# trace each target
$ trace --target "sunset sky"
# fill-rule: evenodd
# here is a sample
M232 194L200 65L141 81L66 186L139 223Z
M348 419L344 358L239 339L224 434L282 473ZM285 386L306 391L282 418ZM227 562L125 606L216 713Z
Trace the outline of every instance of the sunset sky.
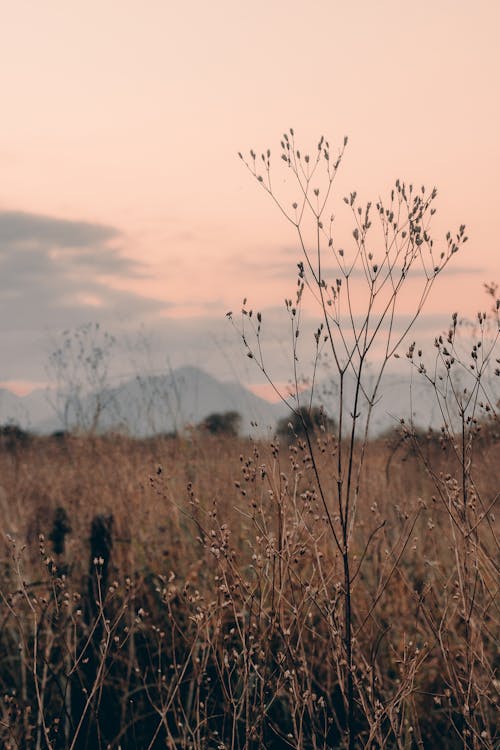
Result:
M500 280L497 222L500 202L500 98L498 94L500 4L491 0L376 0L342 1L222 0L175 3L171 0L4 0L1 4L0 43L0 89L3 103L0 130L0 381L22 390L46 381L45 362L59 331L93 320L122 337L121 372L139 366L141 347L148 349L154 369L192 362L225 379L237 375L250 384L258 382L224 313L239 308L244 296L275 320L277 308L294 289L296 263L300 258L293 232L241 164L236 152L272 148L279 182L287 177L279 160L280 135L292 125L303 150L313 149L321 133L339 147L345 134L350 138L337 188L340 231L351 229L347 214L341 213L342 196L354 189L367 201L389 193L396 178L439 188L436 234L466 223L469 240L431 296L422 327L431 337L454 308L468 315L485 304L482 282ZM286 377L276 359L277 378ZM281 335L276 322L274 346Z

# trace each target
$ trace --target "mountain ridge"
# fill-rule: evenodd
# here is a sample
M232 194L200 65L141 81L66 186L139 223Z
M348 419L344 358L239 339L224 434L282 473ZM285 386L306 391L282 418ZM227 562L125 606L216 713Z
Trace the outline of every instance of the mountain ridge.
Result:
M200 368L186 365L164 374L137 375L114 386L109 386L98 393L90 393L83 397L70 397L66 423L56 412L50 401L57 403L55 390L37 389L25 396L19 396L4 388L0 388L0 424L15 423L24 429L43 434L78 426L90 428L95 418L99 431L119 430L138 437L143 437L160 433L172 433L203 421L210 413L236 411L241 415L241 433L262 437L274 433L278 420L290 413L283 402L272 403L254 393L240 383L233 381L221 381ZM402 419L424 429L440 429L442 420L432 388L423 378L410 379L403 374L387 373L382 382L379 396L373 410L369 434L375 436L396 427ZM338 405L338 386L333 378L321 381L315 389L313 404L322 404L329 416L335 419ZM349 410L354 402L356 382L353 377L346 377L344 384L345 425L347 430L352 417ZM358 435L364 428L363 422L368 410L368 403L362 395L358 404ZM310 392L304 391L299 396L299 404L309 404Z
M167 432L174 432L190 424L197 424L210 414L216 412L237 411L242 417L241 432L262 434L274 430L276 422L286 409L281 404L274 404L256 395L239 383L233 381L223 382L201 369L187 364L171 372L160 375L138 375L115 386L109 386L98 393L91 393L79 399L74 396L69 398L69 424L65 424L50 403L56 400L54 391L50 389L38 389L25 396L18 396L6 388L0 389L0 424L14 423L25 429L44 434L75 426L79 416L86 427L90 424L96 409L100 410L98 421L99 430L122 430L138 437Z

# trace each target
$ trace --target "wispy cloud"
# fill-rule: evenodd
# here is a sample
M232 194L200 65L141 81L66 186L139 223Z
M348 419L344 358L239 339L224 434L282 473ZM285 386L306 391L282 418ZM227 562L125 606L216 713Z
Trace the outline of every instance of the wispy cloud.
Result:
M118 280L121 286L146 275L146 267L121 252L122 235L117 228L96 223L69 220L15 211L0 211L0 379L26 377L27 372L38 379L42 376L44 352L48 332L75 327L89 321L99 322L110 328L126 322L158 317L168 306L164 301L148 297L123 288L116 288Z
M109 319L126 315L158 312L165 307L163 302L113 287L112 279L132 280L145 275L142 264L123 255L118 247L121 237L119 229L101 224L70 220L12 211L1 211L0 216L0 329L9 330L45 326L75 326L84 319L97 317Z
M234 269L235 273L244 273L256 278L269 280L288 279L298 272L298 263L303 262L307 274L309 270L302 251L299 247L288 246L283 248L277 248L273 251L255 255L251 258L238 256L227 261L228 267ZM355 268L351 269L348 255L344 256L341 266L331 250L327 248L322 254L321 265L322 276L327 279L330 277L334 279L339 276L341 272L348 273L351 279L365 278L365 272L358 262ZM474 266L466 266L450 262L443 271L447 276L462 277L486 273L484 267ZM416 261L409 274L413 278L422 278L426 275L432 275L433 268L431 259L426 258L425 271L421 261ZM317 269L317 253L312 249L309 255L313 268ZM373 263L378 262L382 279L387 273L387 266L381 266L381 262L374 257ZM392 273L397 278L401 273L401 267L396 267Z
M8 244L17 246L33 243L44 246L69 248L84 247L101 244L119 236L119 232L115 227L82 221L74 221L18 211L0 211L0 240L3 245Z

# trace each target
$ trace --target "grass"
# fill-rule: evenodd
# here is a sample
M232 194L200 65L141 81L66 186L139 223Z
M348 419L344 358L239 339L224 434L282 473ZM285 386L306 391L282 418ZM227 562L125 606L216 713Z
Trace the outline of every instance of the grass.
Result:
M347 718L342 675L346 650L342 636L342 557L331 543L328 522L317 495L311 458L305 443L269 444L193 433L187 438L161 438L139 441L123 437L38 438L0 452L1 500L4 529L2 553L0 738L4 748L261 748L342 748ZM475 525L466 540L460 539L453 517L461 475L460 462L435 439L405 440L395 451L393 440L371 442L362 473L360 496L370 500L359 507L352 543L353 629L356 747L447 748L496 746L498 612L497 524L489 507L496 497L498 444L492 433L474 455ZM335 437L319 431L314 440L324 486L333 497L335 478L330 466L338 448ZM63 508L72 531L65 536L64 551L56 554L50 537L57 508ZM91 540L92 519L114 517L107 542ZM464 544L473 586L473 600L464 601Z

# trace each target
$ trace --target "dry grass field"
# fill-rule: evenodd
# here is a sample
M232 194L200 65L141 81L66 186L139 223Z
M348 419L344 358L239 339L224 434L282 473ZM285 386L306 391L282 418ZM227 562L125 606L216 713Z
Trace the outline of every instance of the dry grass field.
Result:
M334 437L319 431L311 442L331 517L322 505L307 442L262 443L194 431L187 436L139 441L124 437L3 438L0 453L0 510L2 515L0 629L0 745L4 748L124 748L344 748L346 724L346 666L342 558L332 540L332 530L339 527L335 506L337 444ZM498 523L493 512L498 493L499 442L493 427L477 435L468 468L468 497L463 503L463 470L451 443L432 435L370 442L360 481L351 547L352 670L354 693L352 746L358 748L498 748L498 644L500 639L498 585Z

